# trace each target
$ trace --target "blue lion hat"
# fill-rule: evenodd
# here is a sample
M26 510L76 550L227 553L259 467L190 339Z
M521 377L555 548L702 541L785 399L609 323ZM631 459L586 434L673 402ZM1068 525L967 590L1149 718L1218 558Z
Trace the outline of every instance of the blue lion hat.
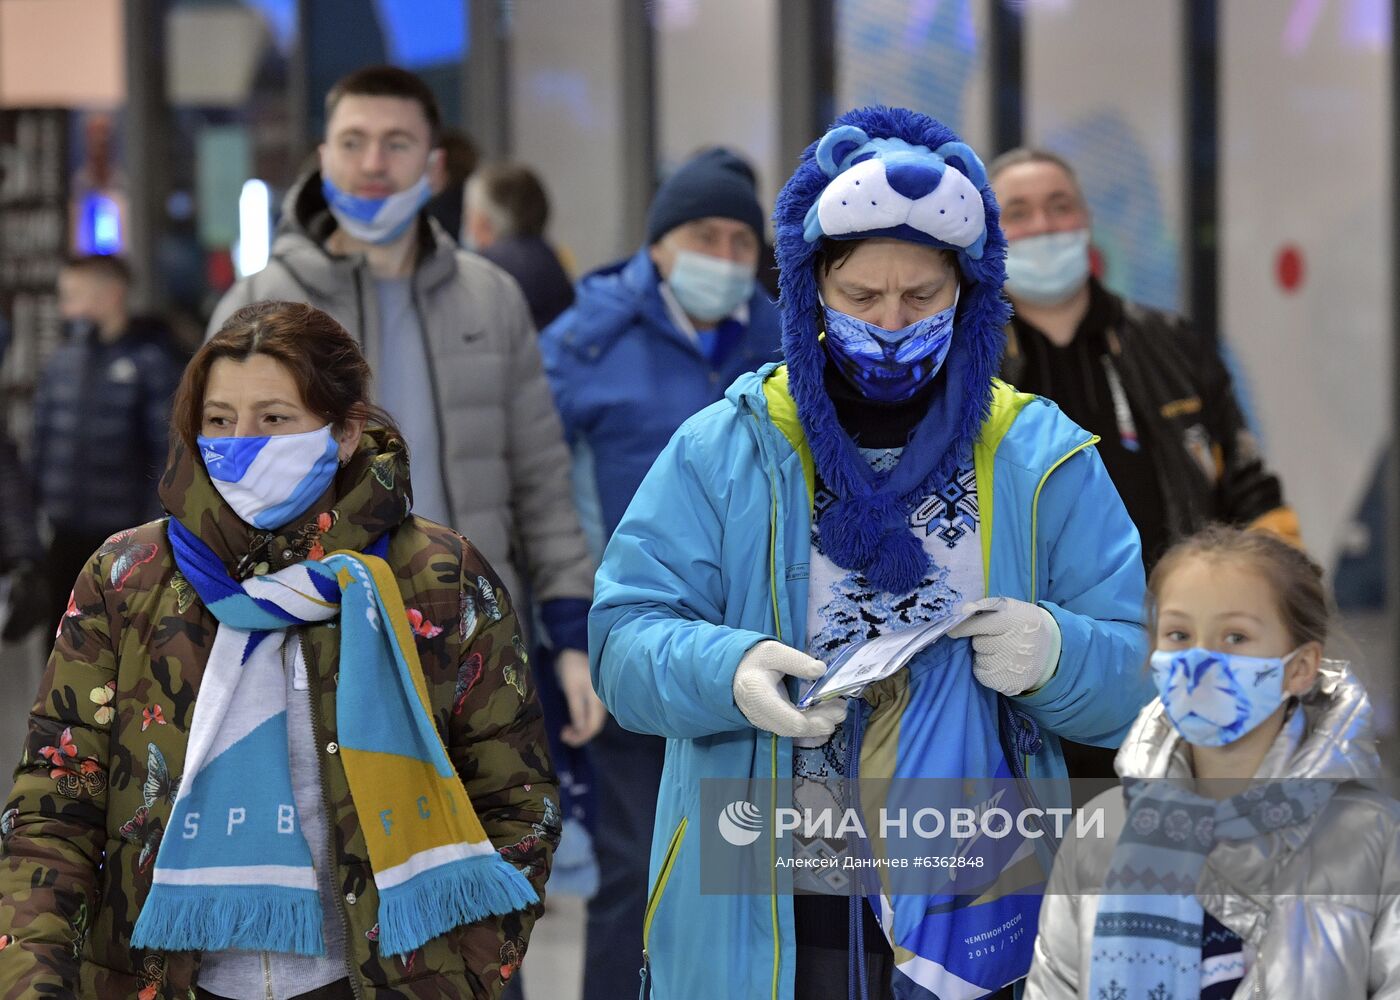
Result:
M999 210L980 160L944 123L908 109L873 106L849 111L804 152L798 167L779 194L774 212L783 346L791 394L822 481L838 498L818 516L824 552L843 568L861 570L872 583L891 593L906 593L918 585L929 568L928 557L907 526L908 510L971 461L972 447L990 410L993 380L999 369L1011 307L1003 296L1006 242L999 225ZM893 473L876 477L840 424L823 382L826 353L819 339L821 315L814 258L825 239L850 240L876 237L893 238L950 250L956 255L962 286L951 351L938 377L930 406Z
M960 141L948 141L934 150L896 138L872 138L860 126L840 123L818 142L814 159L830 180L804 219L804 237L810 244L822 238L855 239L882 236L924 243L966 254L970 259L980 259L987 240L986 212L981 193L987 186L986 170L971 149Z

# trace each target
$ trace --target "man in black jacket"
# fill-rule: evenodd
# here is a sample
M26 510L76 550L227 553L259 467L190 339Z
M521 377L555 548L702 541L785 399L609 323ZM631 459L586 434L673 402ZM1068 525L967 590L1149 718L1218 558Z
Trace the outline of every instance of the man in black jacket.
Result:
M1102 439L1097 449L1141 536L1143 556L1148 572L1170 544L1215 521L1270 530L1300 545L1297 517L1284 503L1279 478L1266 467L1236 401L1228 373L1215 348L1184 319L1125 300L1104 288L1089 272L1090 215L1073 170L1061 157L1047 151L1022 148L1003 154L988 169L1008 241L1006 290L1015 310L1008 332L1001 377L1018 388L1053 399L1069 417ZM1112 778L1112 751L1065 743L1065 755L1071 778Z
M1103 439L1097 447L1142 537L1144 558L1149 571L1169 544L1213 522L1263 527L1298 542L1297 517L1284 505L1279 480L1264 464L1235 399L1228 373L1213 346L1182 318L1136 304L1111 293L1089 274L1089 213L1071 167L1054 153L1018 148L996 159L989 172L1002 212L1001 222L1009 240L1006 289L1015 309L1001 374L1017 388L1053 399L1071 418Z
M161 512L155 485L166 463L168 417L171 398L184 367L168 327L158 320L134 318L128 314L129 270L117 257L93 256L70 260L59 275L59 308L68 338L49 358L37 383L33 416L34 430L31 464L43 513L53 532L44 563L52 626L56 626L67 606L73 582L94 551L114 532L156 518Z

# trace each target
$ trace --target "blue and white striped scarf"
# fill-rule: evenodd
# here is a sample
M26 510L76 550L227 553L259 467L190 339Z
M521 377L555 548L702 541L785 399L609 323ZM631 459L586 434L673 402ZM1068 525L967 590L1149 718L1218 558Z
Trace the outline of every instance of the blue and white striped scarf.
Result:
M175 791L170 826L157 855L152 886L133 932L133 946L164 950L262 950L322 955L322 917L312 856L296 814L289 764L284 653L300 655L286 642L289 628L339 618L340 651L336 711L340 756L368 851L379 900L380 952L400 956L455 927L527 907L539 898L523 874L498 854L478 819L434 725L412 632L394 577L380 554L337 553L238 583L214 552L175 518L167 528L177 564L219 623L196 703L182 781Z

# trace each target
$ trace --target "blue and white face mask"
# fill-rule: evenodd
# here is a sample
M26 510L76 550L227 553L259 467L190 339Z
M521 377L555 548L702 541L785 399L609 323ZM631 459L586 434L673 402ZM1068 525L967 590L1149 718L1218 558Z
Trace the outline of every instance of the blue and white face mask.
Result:
M1186 741L1197 746L1218 747L1235 742L1256 728L1285 702L1283 683L1286 666L1299 649L1282 658L1252 657L1218 652L1201 648L1154 652L1150 658L1153 675L1168 718Z
M419 211L432 195L426 173L416 184L404 190L383 198L363 198L342 191L323 175L322 190L330 210L339 225L353 238L369 244L388 244L399 238L413 222Z
M264 530L280 528L307 511L329 488L338 468L338 445L328 425L318 430L294 434L251 437L198 437L197 442L203 462L216 489L238 516L249 525Z
M960 289L955 289L954 303L948 308L896 331L890 331L824 305L825 340L828 350L842 373L866 398L881 402L897 402L907 399L936 375L947 357L951 344Z

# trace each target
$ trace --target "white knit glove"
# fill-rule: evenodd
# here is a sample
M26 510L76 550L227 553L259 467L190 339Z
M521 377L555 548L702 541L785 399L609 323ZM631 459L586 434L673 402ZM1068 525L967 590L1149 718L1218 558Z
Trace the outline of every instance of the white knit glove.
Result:
M1060 630L1053 616L1041 606L1009 598L997 597L967 603L960 609L964 613L977 613L947 632L948 636L973 638L975 678L983 685L1008 696L1020 695L1043 686L1053 675L1058 665L1061 648Z
M778 641L765 640L752 647L742 658L735 672L733 690L736 706L756 728L787 737L829 737L846 715L846 698L831 699L804 711L797 709L788 698L783 679L788 676L814 681L826 672L826 664Z

